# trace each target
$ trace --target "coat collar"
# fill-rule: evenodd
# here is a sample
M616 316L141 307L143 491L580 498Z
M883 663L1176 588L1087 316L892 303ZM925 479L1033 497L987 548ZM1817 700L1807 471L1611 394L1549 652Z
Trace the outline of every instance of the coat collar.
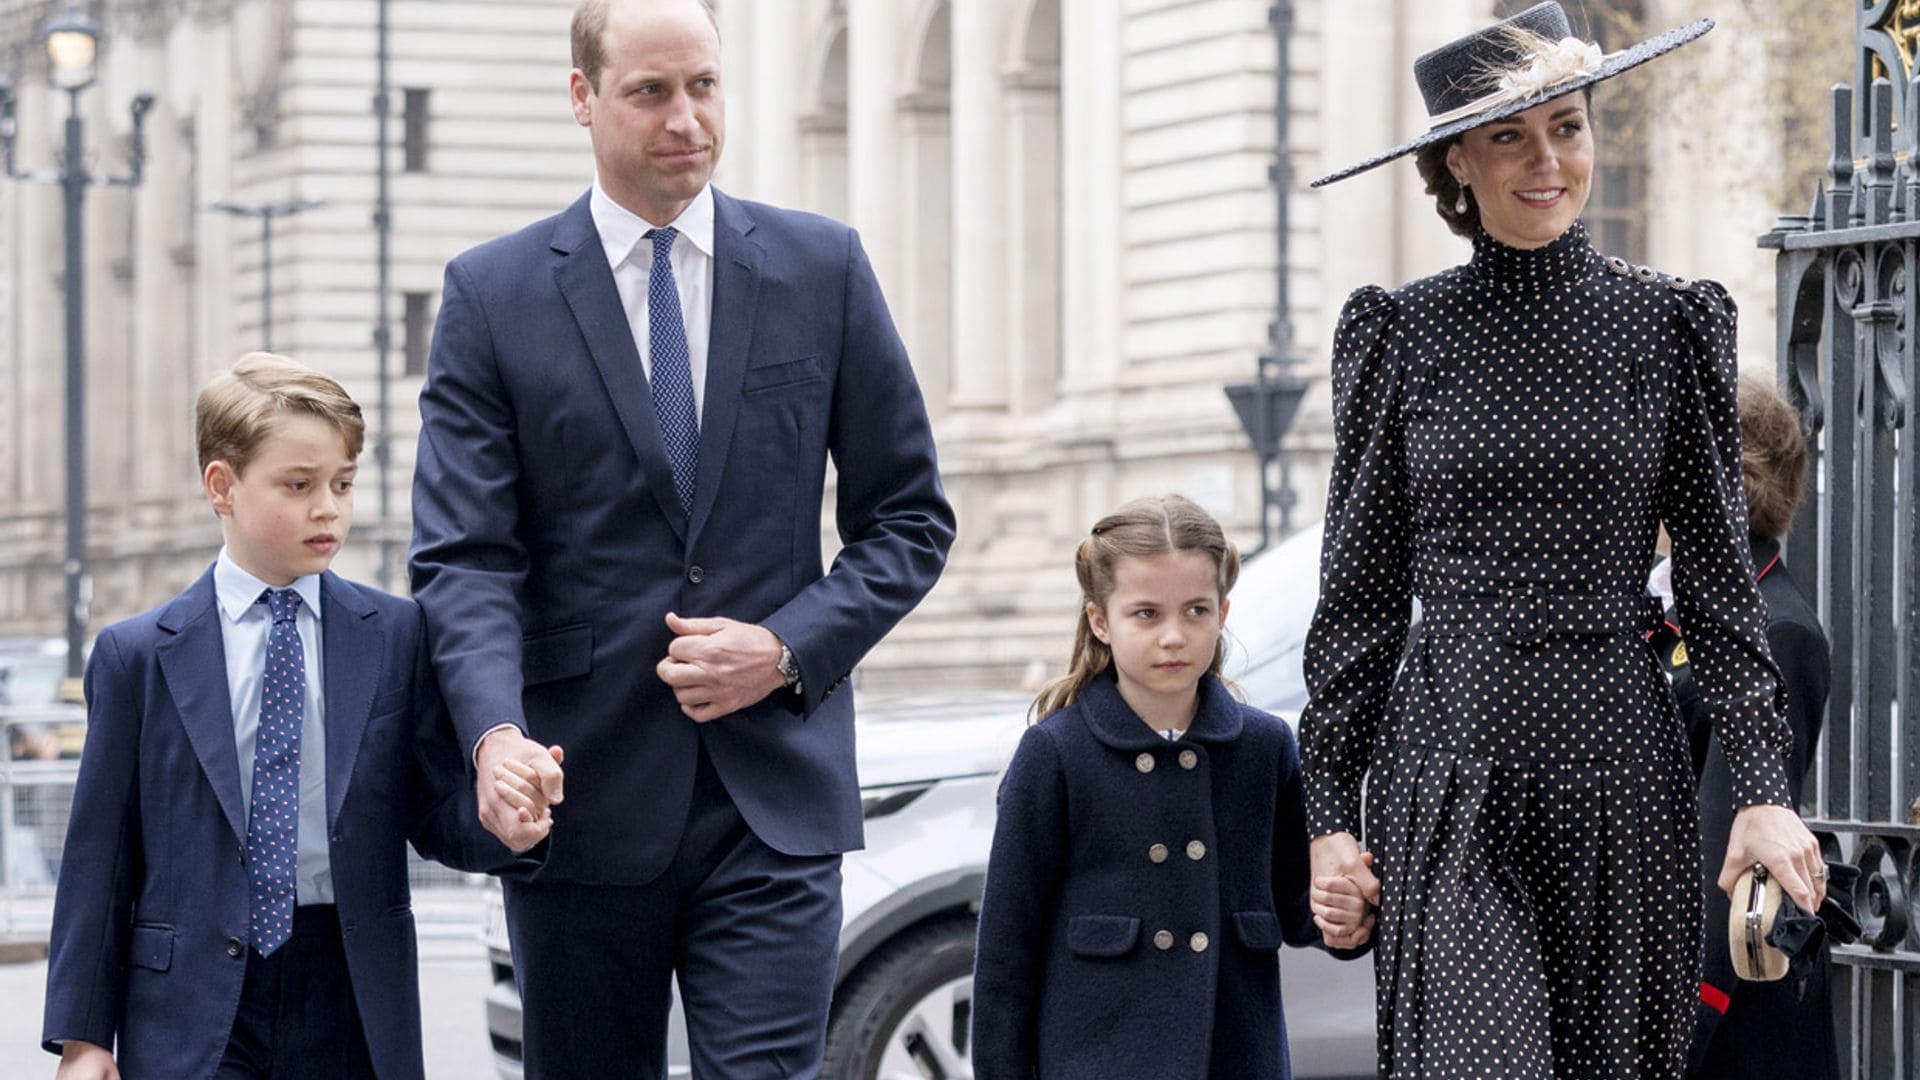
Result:
M1116 750L1134 752L1173 745L1141 719L1120 694L1110 668L1084 686L1076 699L1089 728L1100 742ZM1242 725L1241 706L1218 676L1209 674L1202 677L1198 685L1198 705L1194 719L1180 741L1208 744L1228 742L1240 736Z

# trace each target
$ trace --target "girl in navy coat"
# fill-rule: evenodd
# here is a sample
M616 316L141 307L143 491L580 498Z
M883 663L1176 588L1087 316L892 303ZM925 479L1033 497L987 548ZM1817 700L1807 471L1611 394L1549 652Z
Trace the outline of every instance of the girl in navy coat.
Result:
M1027 730L1004 777L979 924L973 1002L973 1063L979 1080L1095 1080L1290 1077L1275 950L1284 942L1303 946L1320 940L1311 911L1299 761L1294 736L1281 720L1237 701L1219 678L1228 593L1238 574L1238 556L1215 520L1186 498L1172 495L1134 501L1098 522L1075 556L1084 601L1069 673L1042 690L1033 711L1043 719ZM1364 901L1354 892L1321 895L1328 923L1358 925L1367 917Z

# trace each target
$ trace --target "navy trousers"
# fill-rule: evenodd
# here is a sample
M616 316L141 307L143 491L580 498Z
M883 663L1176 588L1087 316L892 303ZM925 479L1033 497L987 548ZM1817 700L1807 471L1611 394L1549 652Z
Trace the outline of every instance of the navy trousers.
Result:
M678 976L695 1080L818 1077L821 1066L841 920L840 856L788 856L766 846L746 826L702 748L687 824L673 862L656 880L637 886L531 881L505 883L507 919L523 1013L525 1075L530 1080L619 1077L651 1080L665 1076L671 978Z
M353 991L334 905L312 905L295 908L292 937L270 956L248 953L241 997L227 1047L213 1080L372 1080L375 1076Z

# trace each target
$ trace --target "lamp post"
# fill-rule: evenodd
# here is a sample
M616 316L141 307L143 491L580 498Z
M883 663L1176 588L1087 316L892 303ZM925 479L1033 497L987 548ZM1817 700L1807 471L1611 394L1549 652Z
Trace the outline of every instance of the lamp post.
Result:
M65 410L66 508L64 561L68 679L80 677L92 586L86 559L84 267L84 200L87 187L95 183L132 188L141 184L144 159L144 122L155 100L151 94L139 93L130 102L132 125L127 176L118 177L93 176L87 168L80 102L82 93L96 82L100 26L82 12L69 9L46 20L39 33L47 52L49 86L68 95L68 111L64 128L64 151L57 170L20 171L15 166L16 104L11 83L0 81L0 146L4 151L6 174L13 179L60 184L63 192L64 218Z
M273 294L272 271L272 243L273 223L276 218L290 217L323 205L320 201L305 199L293 199L271 204L243 204L227 200L222 200L211 204L211 208L240 218L251 217L258 218L261 223L262 276L261 323L262 349L272 352L272 308Z

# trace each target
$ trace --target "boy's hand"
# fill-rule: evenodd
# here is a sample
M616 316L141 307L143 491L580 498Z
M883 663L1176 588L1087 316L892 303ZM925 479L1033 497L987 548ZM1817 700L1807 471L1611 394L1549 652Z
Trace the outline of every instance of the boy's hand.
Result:
M546 837L553 825L550 807L563 801L563 775L560 764L564 756L561 746L545 747L522 734L518 729L503 727L487 735L478 747L476 765L476 800L481 824L511 850L518 853L533 847Z
M659 677L671 687L684 713L697 722L704 723L747 708L786 685L778 667L782 648L779 637L764 627L727 618L683 618L671 612L665 617L668 628L676 635L665 658L656 666Z
M119 1080L120 1075L111 1052L99 1045L79 1040L68 1040L63 1044L61 1059L56 1074L56 1080Z
M1349 833L1340 832L1314 838L1310 843L1311 875L1310 902L1314 917L1327 947L1337 949L1359 948L1370 939L1381 894L1380 879L1372 872L1373 856L1360 850L1356 839Z

